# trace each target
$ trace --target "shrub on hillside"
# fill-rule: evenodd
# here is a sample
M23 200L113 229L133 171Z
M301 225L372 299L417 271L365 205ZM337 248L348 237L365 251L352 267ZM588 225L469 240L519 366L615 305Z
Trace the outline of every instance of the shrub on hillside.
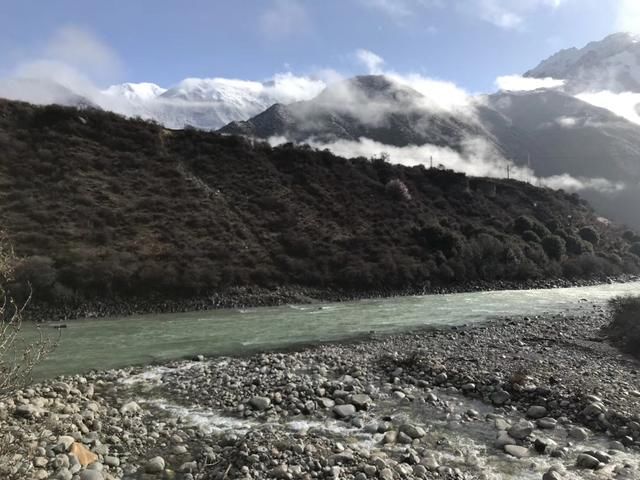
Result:
M543 248L548 257L553 260L561 260L566 252L566 245L564 240L560 237L556 235L549 235L543 238L542 243Z
M457 251L461 248L464 240L454 232L439 225L430 225L425 227L424 227L416 232L418 238L422 245L433 251L440 251L448 258L454 256Z
M587 226L580 229L579 234L582 239L589 242L593 245L597 245L599 241L599 235L597 231L593 227Z
M540 243L541 239L540 238L534 231L530 230L525 230L521 235L523 239L524 240L528 242Z
M396 178L391 180L386 184L385 189L389 195L398 200L407 201L411 201L412 197L406 184L399 179Z

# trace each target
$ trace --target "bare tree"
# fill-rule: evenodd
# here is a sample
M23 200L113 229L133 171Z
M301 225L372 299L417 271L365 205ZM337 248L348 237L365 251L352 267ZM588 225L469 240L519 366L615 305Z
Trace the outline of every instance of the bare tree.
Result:
M16 258L13 251L5 236L0 233L0 402L10 397L13 393L29 384L33 369L55 346L57 341L43 334L41 330L37 328L35 337L31 333L27 336L22 330L22 325L24 309L31 299L31 294L23 302L17 303L11 296L9 286L13 278L13 270ZM6 423L0 420L0 470L3 476L9 474L9 478L26 478L13 469L17 466L15 454L19 451L11 431Z
M56 342L43 334L41 330L37 328L36 337L26 336L22 333L23 311L31 299L31 295L20 304L15 301L10 294L8 286L13 278L13 274L16 258L13 250L4 235L0 234L0 400L6 397L18 389L22 388L30 382L32 370L54 347Z

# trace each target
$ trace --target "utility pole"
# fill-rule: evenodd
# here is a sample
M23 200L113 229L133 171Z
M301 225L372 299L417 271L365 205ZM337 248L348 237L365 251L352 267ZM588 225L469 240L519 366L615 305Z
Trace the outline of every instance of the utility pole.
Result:
M433 156L430 156L430 169L433 169Z
M507 168L507 179L510 179L510 165L507 165L506 170Z

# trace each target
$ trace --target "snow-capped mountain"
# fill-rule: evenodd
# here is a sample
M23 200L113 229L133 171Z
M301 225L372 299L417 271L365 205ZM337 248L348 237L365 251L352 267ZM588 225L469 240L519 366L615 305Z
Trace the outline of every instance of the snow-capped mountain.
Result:
M628 33L618 33L609 36L600 41L592 42L580 49L576 48L565 49L540 63L537 67L525 73L525 77L562 79L566 81L565 89L572 94L587 92L609 91L618 93L623 92L635 92L640 93L640 36Z
M143 102L150 101L155 99L167 91L167 90L153 83L142 82L144 83L125 83L118 85L114 85L103 91L104 94L118 98L123 98L133 102Z
M58 104L70 106L93 106L128 116L154 120L170 128L180 129L189 126L207 130L215 130L233 121L246 120L260 113L277 103L287 104L313 98L326 87L323 81L306 77L297 77L291 74L281 74L266 82L247 81L219 78L204 79L196 78L185 79L175 86L167 89L153 83L126 83L112 86L102 91L92 88L84 88L81 94L54 81L36 78L13 78L0 81L0 97L40 104Z
M231 123L219 131L223 133L244 135L261 138L282 137L294 142L314 141L326 144L341 140L357 141L361 138L368 138L387 145L399 146L430 144L458 149L469 136L487 137L482 127L471 118L434 108L420 92L391 78L380 75L354 77L329 86L314 99L287 105L277 104L250 120Z

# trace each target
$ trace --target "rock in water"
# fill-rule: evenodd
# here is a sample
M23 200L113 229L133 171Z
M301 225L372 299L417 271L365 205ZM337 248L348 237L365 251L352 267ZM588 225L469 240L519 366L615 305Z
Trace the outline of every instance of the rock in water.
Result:
M333 411L335 415L339 418L346 418L351 416L356 413L356 406L349 404L345 404L343 405L338 405L333 407Z
M137 413L141 411L141 407L134 401L132 401L122 406L120 410L123 415L132 414L133 414Z
M364 394L357 394L352 396L351 402L357 409L362 410L366 410L368 407L372 402L372 400L368 395Z
M530 456L528 449L524 447L515 445L504 445L504 451L510 455L516 458L526 458Z
M590 469L597 469L601 462L596 458L590 455L584 453L577 456L576 465L581 468Z
M533 431L534 427L532 423L524 420L522 420L510 428L508 432L510 436L516 439L522 440L528 437Z
M554 470L548 470L543 476L542 480L562 480L562 477L560 473Z
M403 424L399 429L400 432L403 433L412 439L418 439L424 437L427 433L420 427L409 424Z

